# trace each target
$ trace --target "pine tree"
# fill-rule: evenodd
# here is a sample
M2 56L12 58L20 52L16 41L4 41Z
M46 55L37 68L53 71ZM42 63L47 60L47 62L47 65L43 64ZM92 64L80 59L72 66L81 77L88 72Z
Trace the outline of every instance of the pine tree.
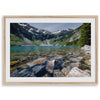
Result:
M79 42L80 46L89 45L91 45L91 23L85 23L82 25L81 32L81 36Z

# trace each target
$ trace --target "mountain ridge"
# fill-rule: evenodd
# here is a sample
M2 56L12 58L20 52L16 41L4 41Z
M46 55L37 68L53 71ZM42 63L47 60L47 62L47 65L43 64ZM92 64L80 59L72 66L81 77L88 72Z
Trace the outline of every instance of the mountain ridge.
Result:
M71 29L65 29L60 31L56 34L53 32L48 31L43 29L39 29L30 25L27 23L11 23L10 26L10 34L11 42L11 46L15 46L28 45L48 45L47 43L48 39L50 43L49 44L49 45L53 45L56 46L54 45L62 46L69 45L73 45L72 43L74 38L76 38L77 41L80 37L81 32L80 31L81 27L79 27L76 29L75 30Z

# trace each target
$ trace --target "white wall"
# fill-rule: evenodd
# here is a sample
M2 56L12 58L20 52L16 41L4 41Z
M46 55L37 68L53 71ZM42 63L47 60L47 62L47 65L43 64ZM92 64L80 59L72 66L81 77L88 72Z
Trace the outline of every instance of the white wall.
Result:
M66 85L60 86L55 85L51 86L48 85L44 86L3 86L2 83L2 73L3 75L2 68L3 70L2 61L2 39L3 30L2 17L5 15L99 15L100 17L100 5L99 0L26 0L3 0L1 1L0 2L0 47L1 45L0 50L0 100L32 100L30 99L37 100L67 100L65 99L72 100L99 100L100 96L100 85L94 86L89 85L87 86L70 86ZM100 57L100 54L98 54L98 57ZM99 42L100 44L100 39ZM100 73L100 70L99 71Z

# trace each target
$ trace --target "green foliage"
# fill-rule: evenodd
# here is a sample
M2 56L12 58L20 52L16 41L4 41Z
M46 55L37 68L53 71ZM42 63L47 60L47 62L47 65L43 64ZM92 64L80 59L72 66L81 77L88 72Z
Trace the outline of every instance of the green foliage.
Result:
M21 26L17 23L11 23L10 26L10 33L11 33L17 36L18 37L24 39L22 38L26 38L32 41L36 40L40 40L43 41L47 39L50 39L56 37L56 35L55 34L51 34L45 33L45 34L41 32L37 32L33 30L31 31L33 32L29 32L29 28L31 28L29 25L25 27Z
M19 41L24 41L22 39L17 36L13 35L15 34L10 34L10 40L12 41L16 41L14 42Z
M81 35L80 39L78 43L81 45L79 46L90 45L91 45L91 23L84 23L82 26L81 31Z
M78 46L91 45L91 24L89 23L85 23L81 26L74 30L67 32L62 32L58 34L52 34L39 32L33 30L32 33L28 31L30 26L26 27L20 26L19 24L15 23L11 23L10 28L10 33L11 31L10 38L10 44L13 45L17 46L22 45L36 45L38 46L42 44L47 44L47 39L49 42L49 43L55 46Z
M19 46L21 45L17 42L19 41L22 42L20 41L24 41L23 40L13 34L10 34L10 45L13 46Z
M54 45L54 46L57 45L62 46L66 46L67 44L68 41L69 43L69 38L75 33L72 31L69 32L57 34L57 37L52 39L50 39L50 43Z
M31 42L33 43L33 44L38 46L42 44L43 42L40 40L35 40Z
M21 46L18 42L12 41L10 43L11 46Z

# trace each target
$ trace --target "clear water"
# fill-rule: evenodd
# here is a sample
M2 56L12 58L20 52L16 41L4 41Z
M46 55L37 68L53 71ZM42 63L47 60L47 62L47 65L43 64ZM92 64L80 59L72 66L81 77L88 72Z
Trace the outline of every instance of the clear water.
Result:
M67 54L70 53L74 52L75 53L79 53L80 51L80 47L78 46L11 46L10 49L11 58L17 57L20 56L33 56L31 55L35 56L34 55L38 57L44 57L45 55L45 57L49 55L50 56L58 56L62 55L62 56Z
M10 73L12 73L17 70L20 71L21 68L24 68L28 66L26 65L37 60L38 59L43 58L41 59L46 58L46 61L50 60L63 59L63 61L66 61L69 56L76 57L80 56L80 47L76 46L11 46L10 49ZM38 61L37 64L39 63L40 65L40 61ZM38 69L37 67L36 71Z

